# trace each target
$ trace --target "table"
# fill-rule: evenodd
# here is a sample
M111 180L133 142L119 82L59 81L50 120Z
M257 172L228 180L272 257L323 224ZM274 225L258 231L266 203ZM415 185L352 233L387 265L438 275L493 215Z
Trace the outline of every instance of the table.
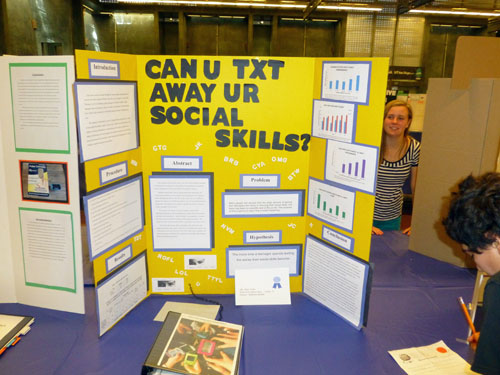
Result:
M234 295L218 295L204 296L219 301L223 306L223 321L245 325L245 330L240 370L240 375L301 375L305 374L380 375L405 374L388 354L388 350L431 344L442 339L453 350L470 362L473 354L467 345L456 340L466 338L468 329L456 299L461 295L467 303L472 297L476 271L457 267L408 250L408 237L398 232L388 232L381 236L372 238L371 261L375 266L367 327L358 331L330 311L300 293L292 293L292 304L284 306L234 306ZM35 316L33 328L16 346L7 350L0 358L0 374L73 375L87 374L98 375L140 375L141 367L161 326L160 322L152 320L166 301L201 303L192 296L176 296L152 295L142 302L99 340L98 336L95 303L95 289L91 286L85 286L86 314L81 315L50 310L19 304L0 304L0 312Z

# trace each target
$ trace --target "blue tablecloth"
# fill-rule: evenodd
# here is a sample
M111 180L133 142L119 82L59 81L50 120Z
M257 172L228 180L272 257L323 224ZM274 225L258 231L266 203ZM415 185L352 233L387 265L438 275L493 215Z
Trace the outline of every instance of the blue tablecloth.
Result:
M442 339L453 350L470 362L473 354L466 344L456 340L466 338L468 329L457 302L457 297L461 296L467 301L471 301L476 271L456 267L407 250L409 238L397 232L387 232L384 236L373 237L370 261L375 265L367 328L357 331L336 315L301 294L292 294L292 304L285 306L235 306L233 295L209 296L223 304L223 320L244 325L245 329L240 375L303 375L316 374L391 375L404 373L389 355L388 350L427 345ZM86 315L60 312L18 304L0 304L0 313L31 315L35 317L33 328L18 344L0 356L0 374L48 374L137 375L161 326L152 320L166 301L201 303L192 296L175 296L151 295L101 338L97 337L97 328L94 287L85 287Z

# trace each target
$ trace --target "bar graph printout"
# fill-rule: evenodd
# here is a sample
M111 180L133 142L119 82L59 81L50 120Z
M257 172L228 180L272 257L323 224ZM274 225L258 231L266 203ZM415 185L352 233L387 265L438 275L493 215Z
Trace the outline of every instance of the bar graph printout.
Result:
M314 179L310 177L309 181L308 200L308 214L332 225L351 231L353 226L353 218L355 197L355 193L332 186Z
M318 100L314 100L313 105L313 116L312 135L316 137L336 140L346 142L351 142L353 138L354 129L353 129L356 123L355 118L356 116L355 105L350 103L342 103Z
M378 159L378 151L376 147L367 146L355 144L351 144L329 140L327 144L325 171L325 179L334 182L349 186L354 188L368 192L373 194L375 190L375 181Z
M326 99L356 103L367 105L369 101L371 62L345 62L324 62L323 66L322 83L322 98Z

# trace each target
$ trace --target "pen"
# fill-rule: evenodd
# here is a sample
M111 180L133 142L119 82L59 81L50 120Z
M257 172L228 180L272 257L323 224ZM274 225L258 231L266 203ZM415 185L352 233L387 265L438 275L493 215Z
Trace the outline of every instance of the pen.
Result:
M470 328L472 332L472 334L476 334L476 331L473 323L465 304L462 297L458 297L458 301L462 309L463 313Z

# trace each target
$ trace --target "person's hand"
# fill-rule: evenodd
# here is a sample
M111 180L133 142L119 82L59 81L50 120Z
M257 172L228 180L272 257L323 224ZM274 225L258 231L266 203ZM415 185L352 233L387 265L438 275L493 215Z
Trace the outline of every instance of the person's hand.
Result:
M223 375L229 375L231 372L233 365L233 361L227 354L222 351L219 353L221 354L221 358L216 358L204 356L208 366L219 373Z
M162 366L170 369L173 368L176 364L183 360L184 356L182 353L178 353L174 356L169 358Z
M199 375L202 371L202 369L198 360L197 359L194 365L192 365L184 364L184 368L191 374Z
M374 234L378 236L383 235L384 233L383 231L376 227L372 226L372 234Z
M221 333L211 339L220 342L224 344L216 347L220 348L225 348L236 347L238 339L238 332L229 332L225 333Z
M480 332L476 332L476 333L472 335L467 338L467 342L468 342L470 347L474 350L476 350L478 341L479 340Z
M407 235L408 236L412 235L411 234L411 226L407 228L402 231L402 233Z
M192 331L191 327L184 325L186 324L180 323L177 328L177 332L181 334L188 332L188 333Z
M205 332L209 333L211 328L211 325L209 323L205 323L200 327L199 332Z

